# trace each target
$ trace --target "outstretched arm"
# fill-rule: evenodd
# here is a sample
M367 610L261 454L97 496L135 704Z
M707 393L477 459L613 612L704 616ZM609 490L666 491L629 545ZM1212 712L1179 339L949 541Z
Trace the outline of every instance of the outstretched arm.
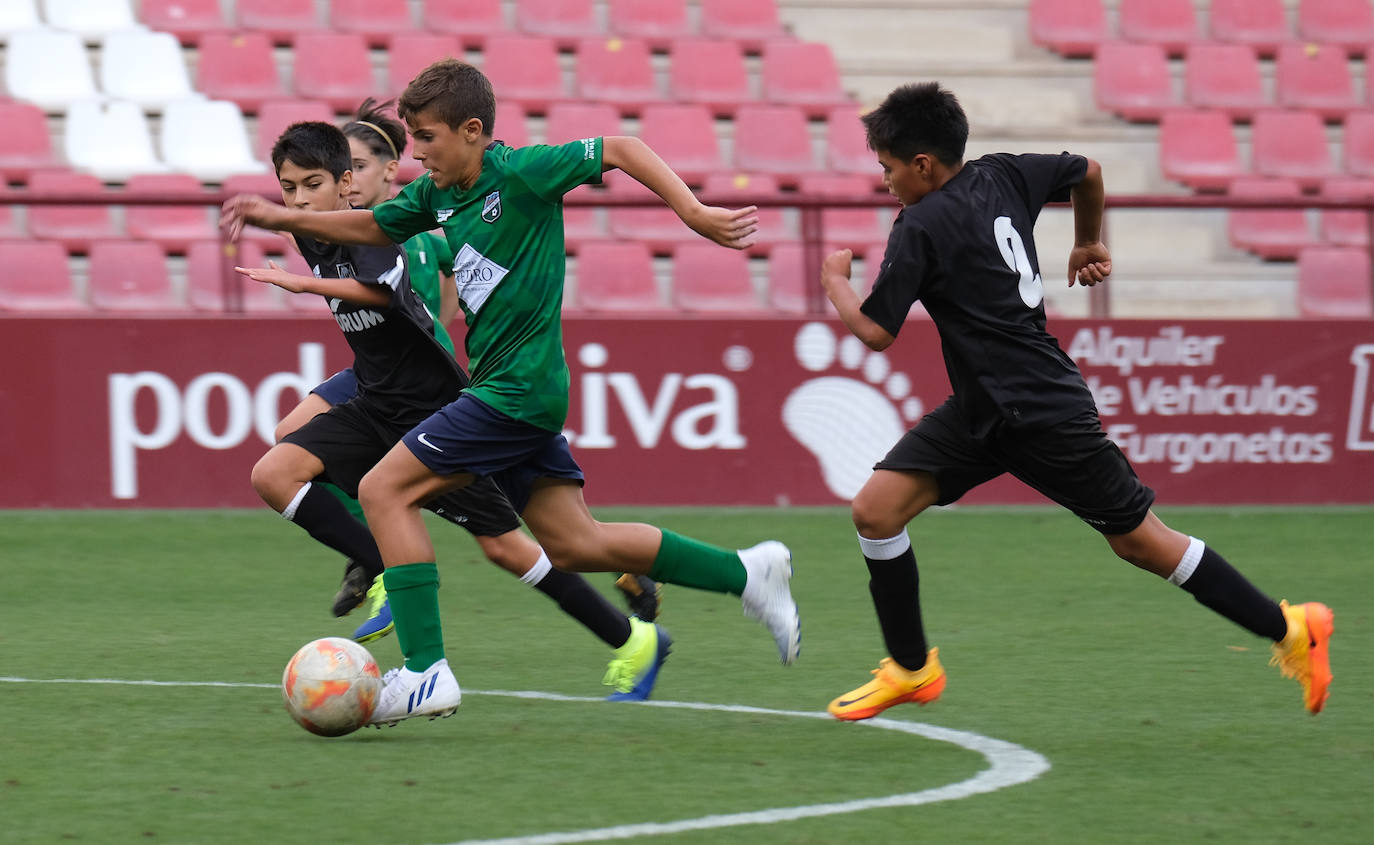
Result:
M235 271L255 281L275 285L293 293L313 293L362 305L385 306L391 302L390 292L378 286L367 285L350 278L319 278L291 273L269 259L267 268L252 268L234 267Z
M1074 215L1075 245L1070 254L1068 269L1068 282L1071 287L1076 281L1082 286L1092 286L1105 280L1111 272L1112 267L1110 253L1101 241L1101 232L1105 198L1104 184L1100 165L1097 161L1089 159L1086 173L1083 180L1073 187L1070 196Z
M638 138L623 136L612 136L603 138L603 169L619 169L646 186L665 201L692 230L717 243L735 249L744 249L753 245L752 235L757 229L757 208L752 206L740 209L730 209L703 205L683 181L654 151Z
M226 232L230 240L237 240L244 225L253 225L268 229L288 232L335 244L387 245L392 243L377 224L370 211L361 209L321 212L287 208L254 194L241 194L228 199L222 207L220 225Z
M824 261L822 266L821 281L827 296L841 319L852 333L871 349L884 350L896 339L877 323L862 312L860 301L850 282L852 250L842 249L830 254Z

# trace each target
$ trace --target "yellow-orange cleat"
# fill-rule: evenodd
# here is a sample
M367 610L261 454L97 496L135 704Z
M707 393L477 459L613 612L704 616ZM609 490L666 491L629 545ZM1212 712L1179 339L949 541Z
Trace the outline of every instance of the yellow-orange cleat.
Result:
M1334 614L1325 604L1313 602L1290 606L1285 599L1280 605L1287 621L1288 631L1284 639L1274 645L1270 665L1277 665L1284 676L1296 678L1303 686L1305 708L1313 714L1321 712L1329 694L1329 687L1333 676L1330 668L1328 646L1334 630Z
M926 662L919 670L909 671L889 658L882 659L878 668L872 671L874 680L832 701L827 708L830 714L840 720L861 720L870 718L894 705L913 701L923 705L935 700L941 695L946 683L946 674L938 658L938 648L930 648Z

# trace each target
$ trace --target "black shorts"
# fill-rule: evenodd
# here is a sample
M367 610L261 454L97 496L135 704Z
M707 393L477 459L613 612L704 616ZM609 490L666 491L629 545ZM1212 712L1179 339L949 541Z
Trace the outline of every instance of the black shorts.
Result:
M385 424L366 412L355 400L334 406L313 418L281 441L297 445L319 458L326 468L320 480L327 480L356 499L361 478L398 442L407 430ZM425 507L476 536L498 536L519 528L519 519L503 491L490 479L480 478L466 487L446 493L426 503Z
M1141 525L1153 503L1155 492L1142 483L1118 446L1107 437L1093 408L1050 428L1022 431L999 424L985 437L974 437L961 414L949 399L907 432L874 469L931 472L939 485L939 505L952 504L974 487L1007 472L1067 509L1103 534L1124 534Z

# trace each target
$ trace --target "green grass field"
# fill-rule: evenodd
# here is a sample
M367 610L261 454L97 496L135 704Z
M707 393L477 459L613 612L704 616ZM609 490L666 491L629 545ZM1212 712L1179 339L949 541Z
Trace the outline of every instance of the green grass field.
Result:
M268 512L0 512L4 607L0 637L0 841L7 843L438 843L592 830L916 793L967 780L990 765L980 753L921 735L814 718L830 698L862 682L883 653L862 564L845 509L600 510L600 518L645 520L730 547L774 536L792 546L804 635L801 661L784 670L766 630L742 617L737 599L667 587L663 621L677 640L654 700L766 708L790 714L606 703L599 682L608 652L541 595L481 561L468 535L436 521L448 654L466 694L456 717L326 740L305 733L283 711L276 685L288 656L310 638L350 633L355 621L327 615L340 570L338 558ZM1096 534L1062 511L960 509L926 515L913 526L929 632L950 674L948 690L932 707L896 707L888 716L1013 743L1045 757L1051 767L1034 780L955 800L673 833L651 828L632 841L666 843L1181 843L1368 843L1374 824L1374 733L1369 536L1374 509L1161 510L1170 525L1205 538L1265 590L1293 600L1322 599L1336 610L1333 694L1326 712L1314 718L1302 710L1300 688L1267 666L1268 646L1195 604L1187 594L1115 560ZM13 679L104 679L172 682L168 685L32 683ZM394 637L371 649L385 668L400 661ZM517 698L495 692L552 692L575 700ZM610 594L612 575L591 578Z

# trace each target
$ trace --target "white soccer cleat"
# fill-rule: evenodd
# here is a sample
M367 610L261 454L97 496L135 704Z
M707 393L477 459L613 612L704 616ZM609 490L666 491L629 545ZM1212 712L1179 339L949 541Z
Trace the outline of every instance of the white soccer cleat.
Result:
M746 616L763 622L775 638L782 663L789 666L797 659L800 649L800 623L798 610L790 592L789 584L792 573L789 550L781 542L766 541L747 549L737 551L747 573L747 581L741 598Z
M423 672L417 672L404 668L390 669L383 678L385 684L369 723L376 727L393 725L405 719L423 716L432 719L454 715L461 700L461 691L446 659L441 659Z

